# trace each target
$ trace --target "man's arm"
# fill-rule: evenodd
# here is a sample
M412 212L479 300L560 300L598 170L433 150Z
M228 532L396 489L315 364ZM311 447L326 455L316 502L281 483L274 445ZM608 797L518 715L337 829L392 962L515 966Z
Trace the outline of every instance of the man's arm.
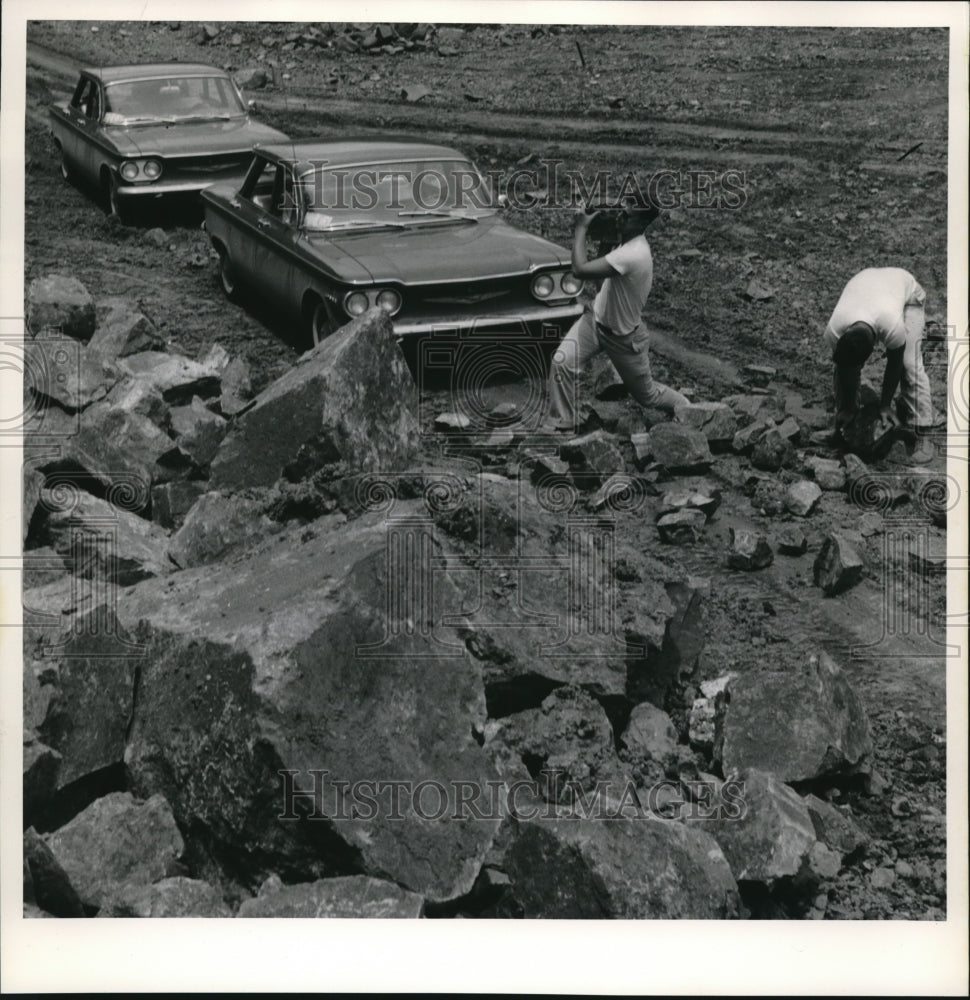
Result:
M900 382L903 370L904 346L896 349L888 350L886 354L886 367L882 387L880 405L884 415L892 415L891 404Z
M592 220L598 213L595 212L588 214L581 210L577 213L571 257L571 270L576 277L584 280L617 276L619 272L603 257L591 261L587 260L586 241L588 228Z

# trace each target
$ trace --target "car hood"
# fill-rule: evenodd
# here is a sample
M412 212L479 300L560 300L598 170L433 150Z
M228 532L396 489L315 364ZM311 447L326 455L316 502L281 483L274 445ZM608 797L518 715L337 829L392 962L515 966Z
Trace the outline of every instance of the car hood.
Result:
M316 234L310 240L322 258L326 258L328 245L355 259L370 275L374 282L429 283L451 280L477 280L526 273L541 267L569 265L569 259L562 248L549 241L511 226L495 215L470 222L420 223L401 230L391 229L378 231L335 233L321 240Z
M277 130L248 118L229 120L207 120L170 124L118 126L106 126L104 131L113 141L122 155L152 155L167 156L212 154L249 150L256 144L286 141L288 137Z

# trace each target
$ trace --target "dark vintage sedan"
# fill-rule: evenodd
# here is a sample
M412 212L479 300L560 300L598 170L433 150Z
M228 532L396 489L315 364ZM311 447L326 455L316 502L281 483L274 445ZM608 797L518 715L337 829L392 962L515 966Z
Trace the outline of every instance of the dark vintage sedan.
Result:
M216 181L232 179L239 183L251 161L253 147L261 143L275 143L288 138L281 132L252 119L249 108L232 79L222 70L202 64L167 63L82 69L71 101L50 106L51 129L65 179L75 176L99 189L111 213L122 219L130 215L134 204L167 195L196 193Z
M563 332L583 309L577 300L583 284L570 273L570 255L566 249L504 222L481 174L463 154L445 146L399 141L296 142L258 148L243 185L218 184L202 192L206 228L219 257L222 288L231 299L245 289L300 327L304 346L311 346L374 305L388 311L399 337L451 329L553 326Z

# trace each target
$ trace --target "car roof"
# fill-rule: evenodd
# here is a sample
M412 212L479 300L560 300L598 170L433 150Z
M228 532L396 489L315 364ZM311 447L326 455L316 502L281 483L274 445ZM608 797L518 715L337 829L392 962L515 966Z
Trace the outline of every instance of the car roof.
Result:
M284 163L312 160L324 160L328 166L352 165L387 160L425 159L441 158L466 160L468 156L452 148L430 143L380 140L355 140L337 142L303 141L287 143L274 143L259 147L259 152Z
M114 66L84 67L82 72L96 78L105 83L134 80L151 79L169 76L211 75L226 76L225 72L215 67L203 64L173 62L169 63L122 65Z

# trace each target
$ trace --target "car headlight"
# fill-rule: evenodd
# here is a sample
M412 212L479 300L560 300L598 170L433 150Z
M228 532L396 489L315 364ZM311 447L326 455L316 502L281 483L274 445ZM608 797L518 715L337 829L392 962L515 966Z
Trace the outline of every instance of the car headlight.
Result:
M555 283L552 277L547 274L536 276L532 283L532 291L535 296L540 299L545 299L551 296L555 289Z
M377 306L386 311L389 315L393 316L400 310L402 303L402 299L399 293L392 289L384 289L377 294L376 301Z
M145 177L149 180L155 180L161 175L162 171L161 163L157 160L150 159L145 161L142 169Z
M578 295L582 288L583 283L574 275L570 271L562 276L560 284L564 294L571 296Z
M364 292L355 291L347 294L344 299L343 306L346 313L350 316L358 316L367 311L369 304L367 296Z
M133 161L125 161L121 166L119 171L123 179L130 181L135 180L139 174L139 167L137 162Z

